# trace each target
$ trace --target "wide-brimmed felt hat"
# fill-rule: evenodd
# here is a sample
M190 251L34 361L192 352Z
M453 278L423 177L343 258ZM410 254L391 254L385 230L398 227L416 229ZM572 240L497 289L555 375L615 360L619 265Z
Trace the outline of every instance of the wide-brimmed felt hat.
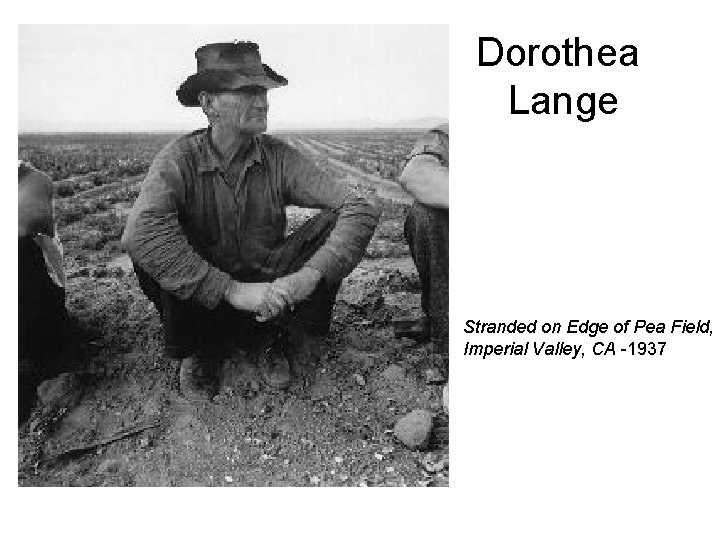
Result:
M187 78L175 93L183 106L199 106L198 96L200 91L211 91L234 90L249 86L260 86L269 89L287 85L287 80L261 61L258 44L250 42L232 42L228 43L214 43L205 45L196 50L195 55L197 62L197 72Z

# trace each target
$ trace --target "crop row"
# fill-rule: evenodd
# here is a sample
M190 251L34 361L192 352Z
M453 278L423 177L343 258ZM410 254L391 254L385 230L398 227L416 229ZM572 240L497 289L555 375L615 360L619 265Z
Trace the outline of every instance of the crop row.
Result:
M84 220L86 216L113 209L119 203L128 203L132 202L136 199L139 192L139 187L138 183L125 185L118 183L117 186L111 186L112 189L87 197L70 197L62 199L56 199L54 206L55 219L58 226L62 227L81 220Z
M392 137L384 136L376 138L366 137L357 137L345 142L341 143L334 139L314 135L310 137L300 137L299 142L311 146L318 152L348 164L370 174L378 175L385 179L396 180L410 151L415 143L416 136L398 136Z
M19 136L19 157L30 162L36 167L51 175L54 181L95 173L107 178L120 178L146 172L156 153L177 135L173 134L25 134Z

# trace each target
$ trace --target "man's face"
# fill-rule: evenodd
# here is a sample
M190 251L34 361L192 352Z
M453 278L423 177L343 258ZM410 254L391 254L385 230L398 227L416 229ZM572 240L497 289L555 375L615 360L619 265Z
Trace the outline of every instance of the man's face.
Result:
M263 133L267 128L267 114L268 110L267 89L263 87L255 86L245 87L237 90L220 92L216 95L215 104L215 110L218 115L217 122L239 133Z

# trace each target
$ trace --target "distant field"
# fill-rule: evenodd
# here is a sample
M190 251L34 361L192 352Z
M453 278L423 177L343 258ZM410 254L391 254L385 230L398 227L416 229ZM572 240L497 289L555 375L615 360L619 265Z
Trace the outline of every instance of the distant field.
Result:
M35 166L51 175L54 180L62 180L95 172L109 178L120 178L146 172L157 152L181 133L73 133L69 134L23 134L19 136L19 156L32 162ZM416 131L330 131L288 132L274 134L311 155L334 158L372 174L377 174L386 179L395 179L404 159L420 132Z
M417 131L375 131L367 132L338 131L334 132L301 132L281 134L289 143L312 153L316 153L323 157L336 159L370 174L376 174L385 179L395 180L400 172L405 159L421 132Z
M116 178L145 172L159 150L179 134L109 133L74 133L72 134L24 134L19 136L19 157L28 160L36 167L51 175L55 181L93 172Z

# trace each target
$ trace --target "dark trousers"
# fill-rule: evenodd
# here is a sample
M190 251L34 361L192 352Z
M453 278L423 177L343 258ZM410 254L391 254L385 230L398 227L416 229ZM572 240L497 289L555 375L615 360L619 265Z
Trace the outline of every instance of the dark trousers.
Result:
M290 327L312 334L320 335L328 331L333 307L339 284L327 285L323 279L311 296L295 306L294 311L275 321L264 323L255 322L253 314L238 311L224 301L216 308L211 310L187 300L182 300L163 290L139 265L135 264L135 269L141 289L154 304L162 320L166 355L177 360L195 352L209 357L227 354L232 347L250 348L262 343ZM303 266L326 241L337 220L337 213L328 210L319 213L305 223L292 234L274 251L264 266L271 272L237 274L232 277L240 282L264 282L296 272Z
M421 302L423 310L430 320L431 336L434 343L444 351L448 349L449 323L449 276L448 271L449 255L449 211L434 208L415 202L406 219L404 233L417 269L421 286Z
M68 328L68 319L65 304L65 291L55 284L48 275L42 251L31 237L23 237L19 239L18 256L18 353L20 359L30 364L21 366L22 371L29 369L40 374L51 374L54 370L57 357L66 341Z
M36 385L42 380L56 374L61 366L69 343L69 322L65 305L65 291L55 284L48 275L42 251L31 237L23 237L19 239L18 256L18 410L20 423L27 417L34 402Z

